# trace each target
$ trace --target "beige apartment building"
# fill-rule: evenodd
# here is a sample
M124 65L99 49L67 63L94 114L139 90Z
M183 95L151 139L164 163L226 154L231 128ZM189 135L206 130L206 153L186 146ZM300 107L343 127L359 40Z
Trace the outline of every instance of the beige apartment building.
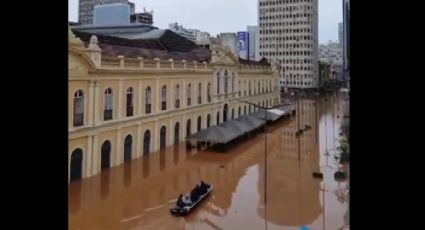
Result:
M122 49L123 44L115 45L108 44L102 49L97 37L92 35L90 40L83 42L69 29L68 106L69 113L68 124L69 141L68 146L68 163L69 169L68 182L96 175L102 170L139 158L144 154L153 154L160 149L185 141L185 137L198 131L225 121L252 113L255 108L240 101L248 101L262 105L279 105L278 76L274 67L263 61L258 62L239 59L231 53L229 48L220 44L212 44L210 58L203 61L175 59L153 58L143 53L129 53L125 56L121 55L112 55L118 48Z

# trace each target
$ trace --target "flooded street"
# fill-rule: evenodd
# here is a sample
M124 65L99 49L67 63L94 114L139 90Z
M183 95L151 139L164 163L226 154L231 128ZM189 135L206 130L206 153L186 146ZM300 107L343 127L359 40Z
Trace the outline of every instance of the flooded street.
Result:
M263 132L230 148L227 153L208 151L187 150L183 142L176 146L172 146L161 152L156 152L115 168L108 169L95 176L71 183L69 187L69 230L146 229L158 230L165 229L265 229L267 219L267 229L300 229L303 224L312 230L337 230L349 223L349 207L347 201L339 195L347 187L347 181L335 181L334 174L338 166L334 158L341 136L340 126L344 119L349 119L347 97L342 92L316 98L312 96L303 98L295 102L297 113L293 116L284 118L271 124L268 129L267 140L267 168L265 164L265 140ZM215 191L195 211L185 217L176 217L170 214L169 208L173 206L179 194L189 192L201 179L213 185ZM322 171L324 175L323 180L312 177L312 171ZM297 137L296 132L307 125L311 127ZM267 193L267 205L263 203ZM265 181L265 170L267 170L267 181Z

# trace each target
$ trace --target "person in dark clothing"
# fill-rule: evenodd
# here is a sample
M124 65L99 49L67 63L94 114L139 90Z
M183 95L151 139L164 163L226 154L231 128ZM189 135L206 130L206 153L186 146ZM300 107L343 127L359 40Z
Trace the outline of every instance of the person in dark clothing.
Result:
M191 191L191 200L192 202L196 202L199 198L199 197L201 194L200 190L200 186L199 185L195 185L197 186Z
M201 182L200 189L202 194L205 194L208 190L210 186L210 185L201 180Z
M176 204L177 206L182 207L186 206L187 205L183 202L182 198L183 196L184 195L180 194L177 200Z

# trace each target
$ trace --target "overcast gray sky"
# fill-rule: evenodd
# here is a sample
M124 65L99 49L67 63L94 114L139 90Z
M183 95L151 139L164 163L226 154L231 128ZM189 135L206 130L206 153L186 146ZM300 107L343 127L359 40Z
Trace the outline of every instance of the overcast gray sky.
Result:
M257 0L129 0L136 4L136 12L141 12L145 6L147 11L154 10L154 26L161 28L168 28L169 23L177 22L187 28L191 28L198 29L209 32L213 36L221 32L229 32L246 31L247 25L257 25ZM330 40L334 41L338 40L338 23L342 21L342 0L319 0L319 43L326 43ZM78 22L78 0L69 0L69 13L68 17L70 21Z

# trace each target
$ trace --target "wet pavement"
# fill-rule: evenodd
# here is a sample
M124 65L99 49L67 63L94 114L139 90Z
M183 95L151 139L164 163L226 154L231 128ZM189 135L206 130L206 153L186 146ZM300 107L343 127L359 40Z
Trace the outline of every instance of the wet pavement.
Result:
M313 230L327 229L332 230L340 229L349 223L349 211L346 194L347 181L334 181L334 173L338 167L334 158L341 132L339 128L344 118L348 116L347 100L339 93L326 96L303 98L296 102L297 113L291 117L286 117L270 125L267 136L267 168L265 162L265 140L263 132L234 146L225 153L210 151L187 150L183 143L177 146L172 146L161 152L157 152L117 167L105 170L95 176L69 184L69 230L124 229L132 230L141 229L260 229L270 229L301 229L302 224ZM201 179L214 185L214 192L196 210L186 217L176 217L170 214L169 208L173 206L178 195L190 191ZM312 171L322 171L324 175L323 181L312 177ZM307 125L311 127L298 137L294 134ZM265 206L265 194L267 194L267 202ZM267 182L264 177L267 169ZM349 170L347 164L343 170Z

